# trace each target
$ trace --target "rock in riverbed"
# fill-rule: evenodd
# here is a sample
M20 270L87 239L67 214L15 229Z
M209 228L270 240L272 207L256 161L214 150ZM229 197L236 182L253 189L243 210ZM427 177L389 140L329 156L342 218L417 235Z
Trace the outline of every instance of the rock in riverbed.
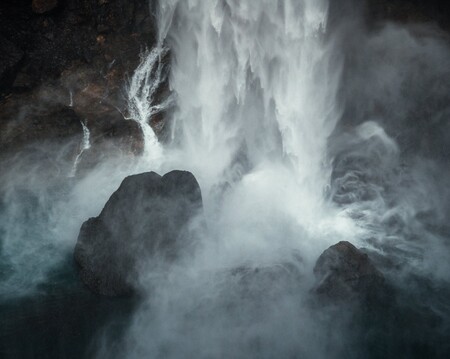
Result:
M358 298L364 300L373 300L377 298L385 292L385 280L383 275L377 269L367 255L348 242L342 241L325 250L318 259L314 268L314 272L318 280L318 285L315 291L320 296L328 300L337 301L347 301L351 299Z
M202 209L202 200L200 188L195 178L191 173L183 171L173 171L162 176L152 172L127 177L108 201L99 216L88 220L82 225L74 255L79 268L82 281L94 292L107 296L127 295L137 288L139 268L149 263L169 262L178 257L189 244L184 235L190 222Z

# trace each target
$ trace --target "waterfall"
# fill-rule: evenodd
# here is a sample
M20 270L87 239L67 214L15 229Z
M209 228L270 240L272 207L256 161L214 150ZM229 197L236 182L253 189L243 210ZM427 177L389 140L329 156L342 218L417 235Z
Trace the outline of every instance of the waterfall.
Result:
M175 165L192 170L202 181L207 191L219 183L246 175L247 180L255 180L258 175L267 187L277 186L278 181L293 184L288 197L296 202L292 209L310 225L318 219L310 214L319 211L324 201L324 192L329 181L330 169L326 154L327 140L334 128L340 113L336 103L336 94L341 71L339 61L331 62L331 52L323 37L327 19L328 2L323 0L283 1L184 1L170 0L162 2L159 17L160 34L171 49L172 56L170 85L177 98L177 109L172 120L176 140L170 150L174 153L169 160ZM140 66L152 65L155 54L150 52Z
M71 89L69 92L69 102L68 106L71 107L75 106L74 105L73 96L73 92Z
M328 195L332 164L327 154L327 144L341 114L337 99L342 67L341 61L325 38L328 8L327 0L263 0L258 2L227 0L208 1L192 0L188 1L168 0L161 2L158 16L159 38L156 48L145 52L128 88L130 117L139 123L144 134L145 150L142 158L143 166L163 173L174 168L192 171L202 186L209 232L204 235L222 251L226 247L228 252L222 265L248 260L273 262L282 257L287 247L315 255L340 238L350 240L357 235L355 224L346 214L331 203ZM150 123L152 115L166 105L155 95L165 76L161 60L171 48L169 83L176 106L170 118L171 141L161 145Z
M160 146L161 161L150 167L163 173L174 168L192 171L202 187L206 227L196 234L202 243L194 257L173 267L167 280L157 281L155 273L141 273L143 287L149 291L148 304L136 313L136 319L128 333L127 357L154 356L167 350L168 357L225 357L253 357L247 346L253 336L260 337L265 357L289 357L288 353L299 352L313 340L306 328L313 325L307 309L297 307L308 295L308 286L315 260L324 249L342 239L350 240L358 234L353 222L327 199L326 192L330 181L331 165L327 155L327 142L341 114L336 98L341 74L341 63L324 37L329 3L323 0L236 1L168 0L159 3L159 45L144 57L133 78L129 93L132 112L146 130L146 156L154 157L156 138L147 123L152 101L141 101L151 97L155 84L151 79L163 42L171 49L171 61L169 81L177 105L170 117L172 140ZM283 304L263 301L264 315L257 315L245 300L240 301L236 288L220 281L221 275L234 268L283 266L287 263L300 267L305 279L296 290L295 298L281 296ZM225 311L221 293L227 293L232 308L243 306L243 316ZM198 317L199 306L209 318ZM229 342L235 347L230 351L223 347ZM272 346L275 336L282 347ZM321 347L311 344L317 354ZM144 339L151 334L152 341Z
M71 171L69 175L69 177L75 177L77 171L78 165L84 152L84 151L88 150L91 146L90 141L90 132L88 127L87 126L87 120L85 121L80 121L83 131L83 138L81 143L79 152L76 157Z
M151 1L158 11L147 19L136 2L104 1L77 9L88 14L97 14L98 26L86 23L81 37L90 43L89 29L102 31L92 61L69 61L59 80L13 91L11 100L24 102L6 135L12 154L5 156L0 181L0 302L0 341L9 356L74 356L80 348L90 358L343 358L450 357L450 227L447 222L450 212L450 48L447 37L429 25L366 23L359 0L175 0ZM153 171L163 175L174 169L192 171L200 186L204 209L179 226L161 218L188 215L189 208L173 212L163 210L179 204L165 188L185 185L177 180L139 190L140 180L128 191L117 191L130 175ZM92 257L92 279L114 287L115 270L130 276L138 294L130 298L101 298L84 287L84 274L75 266L73 253L78 238L92 236L93 247L85 252ZM135 59L109 57L129 41L131 46L152 34L136 34L140 27L148 29L155 18L158 32L153 48L143 48L139 64L124 88L125 112L115 82ZM358 248L338 255L343 268L328 256L329 272L320 278L321 254L339 241L349 241ZM80 130L77 115L92 113L81 123L83 135L74 153L72 140L63 144L64 136ZM67 16L64 8L44 16L49 35L65 24L51 21L54 16ZM96 274L113 251L122 260L112 260L105 276ZM89 88L76 107L77 91L85 81ZM127 252L132 232L143 241ZM139 157L130 153L130 140L133 153L142 137L144 149ZM112 105L137 126L126 127ZM17 109L7 95L1 105L8 111ZM58 96L59 82L73 89ZM124 27L115 14L126 9ZM37 68L17 69L21 78ZM389 1L369 2L374 10ZM177 239L164 235L176 227ZM132 139L138 124L143 136ZM89 109L101 93L103 101ZM153 200L164 202L157 211ZM114 32L108 22L120 24ZM110 215L123 220L102 220Z
M162 103L157 101L157 90L166 79L166 75L162 61L163 57L167 55L168 49L161 44L150 51L148 50L142 54L142 60L140 64L133 75L129 84L127 93L128 103L129 118L137 122L142 130L144 143L143 159L154 165L157 160L161 158L162 154L162 147L158 141L157 136L151 126L150 121L153 116L162 111L168 106L170 99Z

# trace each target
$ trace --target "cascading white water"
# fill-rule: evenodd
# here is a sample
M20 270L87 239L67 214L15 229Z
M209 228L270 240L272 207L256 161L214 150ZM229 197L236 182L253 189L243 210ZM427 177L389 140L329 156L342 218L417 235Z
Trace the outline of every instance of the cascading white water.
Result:
M170 86L176 95L178 108L173 117L174 144L168 148L164 163L166 168L184 168L192 171L199 179L206 197L206 206L217 209L217 201L223 201L224 206L232 206L236 196L241 197L240 207L251 214L242 213L241 221L250 220L248 231L254 232L251 224L254 210L265 210L263 215L269 217L278 212L290 217L306 231L316 236L333 222L333 229L344 229L349 222L332 210L325 202L324 193L329 183L331 169L326 154L327 139L333 130L340 115L336 102L336 94L341 72L339 60L331 59L332 51L323 39L327 18L328 2L324 0L280 1L184 1L170 0L161 2L159 15L160 43L164 41L170 46L172 56ZM226 183L233 187L225 197L215 196ZM151 52L139 68L153 64L155 55ZM227 223L232 227L240 227L235 223ZM247 196L249 208L244 208Z
M165 109L170 101L170 98L164 103L155 103L155 99L156 93L159 87L165 80L165 76L163 69L162 59L167 53L168 49L161 44L150 51L145 51L142 55L142 60L131 79L128 88L128 102L129 118L137 122L142 130L144 142L143 158L154 166L156 161L162 157L162 148L150 124L152 116Z
M90 141L90 131L88 127L87 126L87 121L83 122L82 120L81 123L83 130L83 138L81 143L79 152L76 157L71 171L69 175L69 177L73 177L75 176L77 171L78 165L84 152L84 151L88 150L91 146Z
M105 325L105 336L95 333L91 348L100 344L99 357L136 358L242 358L337 358L383 356L387 346L396 347L388 357L405 356L405 346L414 351L426 340L429 349L447 342L450 319L448 300L450 277L447 215L450 207L445 146L449 109L450 49L443 39L397 27L391 26L370 33L343 19L349 29L339 29L324 36L328 0L160 0L158 45L145 53L127 87L128 117L141 125L145 144L143 156L136 162L126 157L110 157L69 182L64 175L72 169L73 175L84 150L89 147L89 128L83 123L83 140L75 164L61 155L43 169L35 164L33 154L25 153L18 162L14 157L0 177L0 302L15 302L18 297L50 294L50 308L54 307L53 288L79 281L75 278L61 278L61 271L72 270L72 252L83 221L98 214L126 175L152 170L163 174L174 168L191 170L200 181L204 202L204 220L188 234L197 237L194 250L172 262L166 273L142 268L139 274L144 294L125 333L117 333L115 323ZM364 323L362 329L352 319L349 332L345 322L353 308L349 303L337 313L316 303L311 291L314 285L313 266L321 251L342 239L365 248L392 284L404 294L393 306L406 300L407 312L383 312L391 323ZM151 126L154 115L170 107L168 140L161 144ZM169 82L173 96L161 104L159 86L167 80L163 63L171 54ZM341 56L347 51L352 52L343 78ZM64 181L53 175L63 169ZM91 316L81 303L83 317ZM415 151L414 146L425 148L428 152ZM358 353L353 344L364 348Z
M167 43L171 51L170 86L176 97L177 107L172 117L173 141L165 146L160 166L150 167L163 173L174 168L191 170L200 182L204 199L206 228L198 234L202 243L193 259L173 267L170 279L155 283L155 273L142 274L143 287L151 288L150 305L136 314L136 322L129 332L130 344L127 357L157 356L162 347L170 346L168 357L220 357L229 352L223 347L229 338L236 347L233 357L245 357L247 344L255 334L252 322L252 308L242 318L223 310L220 293L235 290L213 276L241 266L259 267L281 265L291 261L301 268L304 278L296 292L295 299L283 296L284 308L278 308L271 302L265 304L268 322L261 323L262 316L257 317L263 340L269 345L274 328L283 323L287 324L281 332L286 345L279 349L285 354L292 349L307 345L310 335L296 318L298 313L309 322L307 313L294 302L306 300L314 261L327 246L342 239L351 240L357 233L351 221L328 201L325 194L330 180L331 166L327 159L327 141L340 115L336 99L341 67L338 60L332 61L332 52L324 40L328 4L326 0L278 1L193 0L187 1L170 0L161 2L159 15L160 43ZM197 310L198 303L203 303L214 319L207 321L184 323L185 318ZM154 66L155 53L149 53L137 70L138 75ZM146 108L146 96L135 96L136 91L128 94L138 102L135 108ZM135 89L151 86L144 77L135 75ZM186 324L191 328L187 338L176 335ZM266 352L268 358L276 354L274 347ZM201 341L210 341L210 347L203 345ZM144 338L149 335L153 336L151 342ZM301 343L294 338L302 335ZM239 336L240 329L247 331ZM310 344L318 351L316 344Z
M327 179L322 174L326 139L334 127L336 119L335 96L340 64L333 64L333 73L329 68L329 55L321 39L326 21L327 1L261 1L256 3L231 1L189 2L167 1L161 3L162 21L172 23L172 28L166 24L159 25L163 29L168 28L167 38L174 56L171 77L171 86L178 96L179 110L174 119L182 133L182 145L185 158L196 166L207 170L212 177L220 175L235 158L238 151L245 149L245 154L253 167L268 159L289 161L301 182L310 181L318 198Z
M69 94L69 102L68 106L71 107L73 107L74 104L73 99L73 91L70 91Z

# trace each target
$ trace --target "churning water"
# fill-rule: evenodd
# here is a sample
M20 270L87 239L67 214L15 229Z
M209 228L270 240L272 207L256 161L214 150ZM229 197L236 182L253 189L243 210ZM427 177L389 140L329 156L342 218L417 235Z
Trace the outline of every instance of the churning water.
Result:
M32 193L17 190L17 186L4 185L3 210L9 220L2 224L2 258L8 258L8 276L0 293L9 297L35 290L46 274L74 245L81 222L98 212L125 175L152 170L161 174L173 169L187 169L196 175L203 192L205 225L194 230L199 243L194 254L175 263L169 273L141 272L141 283L146 294L121 340L111 339L106 328L97 350L98 357L157 358L306 358L357 357L373 355L398 356L400 348L409 348L402 354L437 356L445 351L431 351L448 332L450 310L445 300L450 282L449 225L448 158L444 155L448 146L450 56L448 44L430 28L401 28L390 25L369 33L354 19L342 18L332 29L328 28L328 0L161 0L158 16L159 38L157 46L145 53L127 88L129 117L139 123L145 139L144 155L135 163L123 163L118 160L98 166L68 188L47 194L44 184L32 174L22 181L36 190ZM349 323L347 310L318 309L311 301L314 263L323 250L342 239L367 249L381 270L414 310L416 326L405 324L391 336L404 339L405 346L382 348L385 337L380 336L371 349L358 341L371 336ZM161 144L150 126L151 117L170 106L174 106L168 115L170 136ZM158 102L157 88L167 77L172 93L169 100ZM170 74L165 72L161 60L170 52ZM417 340L415 331L423 333L426 348ZM19 194L32 200L16 202ZM19 170L8 177L10 183Z
M349 357L369 354L371 349L358 347L345 324L345 314L333 317L313 310L308 300L312 282L312 267L319 254L331 244L344 239L367 248L395 284L406 279L403 288L410 295L424 296L416 288L423 277L436 282L427 302L434 313L447 318L449 307L444 304L442 291L449 279L446 261L449 255L447 240L437 233L432 233L419 216L433 213L432 192L441 190L438 184L431 190L425 178L434 177L425 167L436 166L407 147L402 148L382 127L387 126L393 136L401 137L402 125L414 111L404 87L420 65L426 68L421 80L428 81L434 62L448 52L447 45L430 37L417 43L412 32L389 26L373 36L354 23L348 27L336 26L335 33L327 33L328 2L312 0L294 1L167 1L161 2L159 15L160 45L166 44L171 50L170 86L178 104L171 118L172 141L165 145L163 160L152 167L164 172L175 167L193 171L201 184L205 203L206 230L198 234L202 243L195 256L162 279L156 280L153 273L143 274L143 286L150 288L148 299L136 315L125 342L127 357L156 356L177 357ZM242 288L226 273L234 268L282 268L295 265L301 278L296 284L288 283L274 291L271 283L256 281L252 300L241 293ZM346 40L353 45L362 39L351 32L361 31L367 57L343 48ZM385 112L357 110L380 101ZM408 62L408 66L390 62L398 56ZM398 121L397 132L387 124L390 119ZM147 67L140 66L134 78L140 78ZM349 59L356 61L355 68L344 68ZM448 62L439 71L449 76ZM430 55L423 52L429 46L436 48ZM396 41L403 43L404 49L394 49ZM444 92L436 89L435 97L445 96ZM437 329L440 335L446 331L446 325ZM143 63L153 61L151 53ZM369 92L372 98L359 93Z

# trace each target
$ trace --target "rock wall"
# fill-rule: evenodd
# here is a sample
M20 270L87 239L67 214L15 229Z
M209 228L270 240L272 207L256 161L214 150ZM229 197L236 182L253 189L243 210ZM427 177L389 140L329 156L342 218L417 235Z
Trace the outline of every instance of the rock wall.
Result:
M142 137L140 129L134 121L124 121L126 106L123 90L127 80L139 63L141 51L146 47L151 48L156 43L156 31L153 2L134 0L4 0L0 5L0 153L16 152L26 145L41 143L42 139L62 138L79 140L82 136L81 121L87 123L92 135L91 157L99 157L100 153L116 148L122 153L134 155L142 151ZM74 121L73 126L66 127L60 117L54 114L70 111Z
M405 23L420 22L436 22L443 30L450 31L450 2L443 0L366 0L368 5L367 10L367 15L370 19L375 21L386 20L386 19Z

